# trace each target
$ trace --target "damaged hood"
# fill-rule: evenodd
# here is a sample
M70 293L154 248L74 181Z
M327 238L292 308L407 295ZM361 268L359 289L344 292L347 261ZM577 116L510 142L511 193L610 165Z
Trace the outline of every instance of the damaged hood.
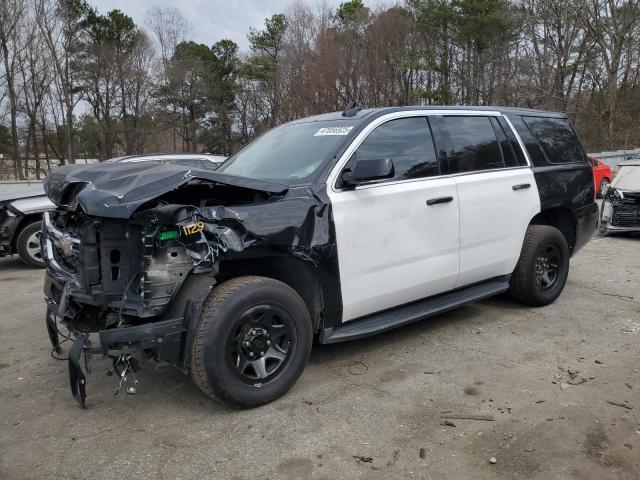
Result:
M634 191L640 191L640 162L630 162L627 164L621 164L619 170L611 184L611 186L621 190Z
M202 170L176 165L170 165L147 162L138 163L103 163L91 165L67 165L59 168L47 176L44 181L44 188L51 201L60 206L71 206L80 205L87 214L97 216L124 219L128 218L143 204L177 188L194 181L200 181L226 185L273 194L284 194L288 189L287 185L242 177L209 170Z

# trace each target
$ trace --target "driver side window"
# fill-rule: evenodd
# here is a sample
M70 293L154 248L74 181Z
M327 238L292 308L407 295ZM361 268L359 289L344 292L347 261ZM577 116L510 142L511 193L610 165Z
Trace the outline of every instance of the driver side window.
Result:
M379 126L371 132L357 149L350 162L363 160L382 159L392 159L395 169L394 177L386 180L385 182L436 176L440 174L439 166L429 126L426 117L408 117L389 121Z

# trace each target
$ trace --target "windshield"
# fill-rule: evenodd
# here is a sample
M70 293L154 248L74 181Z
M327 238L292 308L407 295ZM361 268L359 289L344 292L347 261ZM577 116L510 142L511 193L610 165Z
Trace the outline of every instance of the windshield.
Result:
M266 133L245 147L220 166L217 170L227 173L256 179L278 181L290 184L303 182L315 172L335 151L344 141L353 128L347 121L338 121L313 122L283 125L275 128Z

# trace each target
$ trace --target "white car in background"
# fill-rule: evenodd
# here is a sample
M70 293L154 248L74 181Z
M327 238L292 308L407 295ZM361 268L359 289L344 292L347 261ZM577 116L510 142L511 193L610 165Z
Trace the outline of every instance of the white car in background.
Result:
M44 268L39 239L42 216L44 212L55 208L54 204L49 200L42 187L27 191L0 195L0 257L17 254L26 265L36 268ZM105 162L121 162L125 163L144 162L175 164L192 167L198 169L215 170L227 157L207 154L152 154L148 155L125 156L110 159Z

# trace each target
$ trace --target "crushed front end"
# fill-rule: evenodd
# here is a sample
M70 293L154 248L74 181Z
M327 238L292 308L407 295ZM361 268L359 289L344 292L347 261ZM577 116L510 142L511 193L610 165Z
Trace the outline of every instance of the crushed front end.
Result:
M604 233L627 232L640 232L640 191L627 191L610 186L604 196L601 214L601 231Z
M114 371L125 383L141 359L151 359L186 370L189 363L188 335L195 322L201 302L215 282L215 267L213 262L198 262L192 257L200 251L206 254L210 246L183 238L178 226L159 224L157 214L143 215L125 221L90 216L78 211L60 209L44 214L41 242L47 269L44 288L47 303L46 324L53 348L59 355L61 330L59 323L65 326L74 344L68 354L69 372L72 394L84 406L86 378L80 360L84 353L86 363L93 353L113 357ZM134 385L127 390L134 393Z

